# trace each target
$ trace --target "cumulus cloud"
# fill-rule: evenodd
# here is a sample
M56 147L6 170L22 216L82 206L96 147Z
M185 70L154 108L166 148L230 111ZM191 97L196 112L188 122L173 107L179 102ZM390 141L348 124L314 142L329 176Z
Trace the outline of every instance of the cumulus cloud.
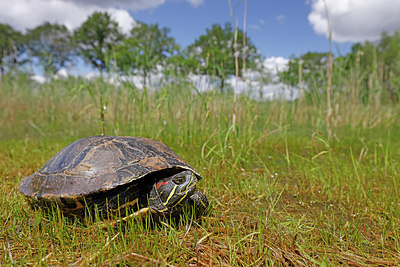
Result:
M145 9L154 8L164 3L166 1L164 0L83 0L85 1L79 0L56 0L59 1L73 3L74 5L87 6L93 6L101 8L119 7L120 8L134 10L141 10ZM44 0L47 1L55 1L53 0Z
M230 87L239 94L245 94L250 96L251 98L263 101L276 99L292 101L299 97L302 93L296 88L279 82L278 73L287 69L289 60L282 57L269 57L262 62L265 68L265 72L259 72L248 69L246 73L246 80L237 79L232 75L226 79L226 85ZM212 90L219 90L219 81L215 81L210 75L189 74L188 78L199 92L206 92ZM110 83L119 86L122 81L131 83L136 87L140 89L144 89L143 78L140 74L125 76L121 76L117 74L106 74L102 73L103 77ZM147 85L150 89L155 90L159 89L167 80L162 77L162 67L158 66L157 71L149 74L149 82ZM86 79L94 79L100 77L100 72L96 70L82 74L82 73L72 76L80 76ZM72 75L67 70L63 69L52 77L56 79L62 79ZM30 78L39 83L43 83L47 82L45 77L38 75L34 75ZM265 83L262 79L267 75L271 75L272 82Z
M96 11L107 11L119 24L125 34L131 27L134 21L127 10L120 9L112 7L99 7L86 2L88 5L83 8L81 4L77 4L73 1L47 0L14 0L12 1L0 1L0 22L8 24L21 31L24 31L28 28L33 28L46 22L62 24L66 26L68 29L73 30L84 22L90 14Z
M281 57L270 57L265 59L262 63L264 67L264 71L263 72L248 70L246 74L246 81L238 80L233 76L229 77L226 81L226 84L230 85L237 93L244 93L255 99L262 100L270 100L277 99L293 101L301 95L297 88L284 84L279 81L278 73L287 70L289 61L288 59ZM269 82L265 83L262 79L268 76L270 78Z
M117 7L125 9L134 10L142 10L147 9L154 8L165 3L167 0L57 0L60 1L72 2L78 5L82 5L86 6L88 5L106 8L111 7ZM204 2L204 0L184 0L190 3L194 6L198 6ZM45 0L48 1L50 0Z
M84 9L68 2L58 1L54 1L32 0L28 1L20 0L16 0L12 1L0 1L0 22L8 24L19 30L23 31L27 28L33 28L47 21L49 22L63 24L71 29L76 27L86 19L87 15L94 11L92 8Z
M86 20L89 15L96 11L108 11L119 24L125 34L135 22L128 11L140 10L154 8L165 3L166 0L13 0L11 1L0 1L0 23L8 24L20 31L24 31L28 28L33 28L46 22L55 23L66 25L68 29L73 30ZM203 0L184 0L190 2L193 6L197 6L203 2Z
M32 80L38 82L36 83L44 84L46 81L45 77L40 75L32 75L31 78Z
M268 83L266 84L259 81L253 80L243 81L239 79L238 82L233 76L226 80L226 84L229 84L236 92L240 94L242 93L250 96L251 98L259 100L275 100L273 99L292 101L298 98L300 94L299 90L297 88L281 83Z
M268 57L270 58L266 58L263 63L265 69L270 73L275 76L280 72L287 70L289 61L288 59L281 57Z
M118 23L119 27L122 31L125 34L129 33L132 28L132 26L136 23L130 15L128 11L121 9L109 8L107 11L116 22Z
M344 42L348 41L352 42L373 41L379 39L381 32L386 31L392 34L396 29L400 29L400 15L399 17L400 4L400 0L326 0L330 22L332 26L332 37L334 41L340 42ZM311 0L311 10L308 19L314 30L318 34L328 36L328 27L324 4L324 0Z

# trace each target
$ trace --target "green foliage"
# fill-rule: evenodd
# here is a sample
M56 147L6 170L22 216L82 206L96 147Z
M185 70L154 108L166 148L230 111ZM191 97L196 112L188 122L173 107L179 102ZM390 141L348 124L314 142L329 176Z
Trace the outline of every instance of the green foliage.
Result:
M198 72L197 71L199 66L197 60L193 57L191 57L187 50L182 51L179 53L171 56L167 58L167 63L163 71L165 76L166 74L166 78L173 76L176 78L187 78L189 74Z
M400 99L400 78L400 35L397 31L390 35L386 33L382 33L380 41L375 43L369 42L362 43L357 43L352 46L351 52L343 56L339 56L334 59L334 64L332 84L332 89L335 94L342 94L348 96L349 100L366 104L374 102L375 103L398 102ZM294 86L303 86L306 90L306 96L310 96L315 91L324 91L327 85L328 53L313 53L309 52L299 57L292 57L290 61L288 70L279 74L281 81Z
M352 46L352 52L345 56L350 59L346 67L349 72L354 74L358 89L358 95L362 102L376 101L379 97L384 102L388 100L394 102L400 101L400 85L398 77L400 76L400 35L398 31L395 31L393 35L389 35L385 32L382 33L380 41L376 44L370 42L366 42L363 44L356 44Z
M66 65L71 59L72 53L74 48L72 44L71 34L64 25L52 24L47 22L33 29L28 30L27 35L27 44L33 56L38 58L44 70L45 74L51 76Z
M125 39L120 45L115 46L114 51L117 64L120 71L130 74L135 70L143 75L143 83L146 88L148 76L151 71L155 70L158 65L162 66L166 64L167 57L171 55L178 50L178 46L175 44L175 40L168 35L170 30L167 28L159 28L158 24L150 25L140 22L138 22L132 29L130 32L130 36Z
M6 24L0 24L0 65L1 75L4 75L7 69L11 69L11 68L15 67L24 62L19 57L25 50L24 40L23 39L23 35L19 32L15 30L10 26Z
M107 55L115 45L117 45L123 38L122 32L120 33L117 22L113 20L108 12L94 12L74 33L74 41L78 48L78 53L82 56L94 67L101 71L106 70L108 66Z
M258 53L250 38L246 35L246 47L243 47L243 40L244 36L243 31L233 29L230 23L226 23L224 28L217 24L212 25L211 29L206 29L206 33L202 35L188 48L192 56L197 60L201 73L210 75L216 77L220 80L220 89L223 90L224 86L224 80L230 75L235 75L236 70L235 61L235 44L236 47L239 71L243 66L243 56L244 48L246 51L246 55L245 59L247 68L251 69L255 69L258 67L257 63L261 56Z
M389 68L398 68L400 64L399 60L400 52L400 35L399 31L395 31L391 36L386 32L381 33L381 38L379 43L377 47L378 48L378 52L381 56L385 64L389 66Z
M328 68L328 53L323 53L309 52L297 58L293 56L288 65L288 70L284 71L279 74L281 81L293 86L302 83L308 86L315 84L322 85L324 81L326 76L326 72ZM301 72L302 76L299 76L299 72Z

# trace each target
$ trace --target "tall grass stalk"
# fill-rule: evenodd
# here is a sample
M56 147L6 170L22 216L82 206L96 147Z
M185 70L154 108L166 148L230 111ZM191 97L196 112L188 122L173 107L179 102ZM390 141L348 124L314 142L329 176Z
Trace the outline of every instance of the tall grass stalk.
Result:
M328 71L327 94L327 112L326 119L328 135L329 139L332 135L332 113L333 115L332 108L332 85L333 63L332 42L332 30L331 23L329 18L329 14L327 5L326 0L324 0L325 11L325 15L327 20L328 31L329 37L329 53L328 62L329 66Z

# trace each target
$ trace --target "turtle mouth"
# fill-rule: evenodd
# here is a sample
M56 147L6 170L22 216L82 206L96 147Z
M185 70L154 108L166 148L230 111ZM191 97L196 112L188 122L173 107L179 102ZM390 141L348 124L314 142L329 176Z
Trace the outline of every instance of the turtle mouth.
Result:
M182 195L176 202L176 203L172 205L169 209L173 209L179 206L182 202L190 197L195 192L196 186L196 182L193 182L185 189L178 194ZM164 203L165 207L166 206L165 204L167 203Z
M158 198L161 203L163 208L161 209L155 209L159 212L166 213L171 213L177 210L184 202L186 200L190 198L190 196L192 196L195 191L196 187L196 183L191 183L184 189L180 192L176 193L176 195L180 195L180 197L176 199L175 203L172 205L168 205L168 201L164 202L162 202L162 200L160 196L158 194Z

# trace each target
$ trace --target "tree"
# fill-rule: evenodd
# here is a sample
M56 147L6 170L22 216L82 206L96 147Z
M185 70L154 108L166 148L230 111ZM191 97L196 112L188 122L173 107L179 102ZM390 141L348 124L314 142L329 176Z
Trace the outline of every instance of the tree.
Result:
M198 66L198 63L195 58L191 57L186 50L185 50L171 56L167 58L167 63L164 69L164 74L168 77L174 76L183 77L183 78L189 76L189 74L193 73L197 70Z
M371 92L376 97L379 95L384 98L388 97L392 101L397 102L400 98L400 79L398 78L400 75L400 35L398 31L395 31L391 36L386 32L382 32L380 41L376 43L365 42L364 44L357 44L357 49L352 49L352 53L347 56L355 58L359 57L358 67L363 76L359 77L366 90L364 90L363 95L365 100L369 99Z
M44 69L45 73L50 75L55 73L66 65L71 59L73 48L71 41L71 34L64 25L52 24L47 22L27 32L28 46L33 56L38 58Z
M381 55L383 61L385 65L385 69L383 75L383 81L385 84L389 98L394 102L398 102L400 98L400 39L400 35L397 30L390 36L384 31L381 36L381 40L378 46L378 51Z
M287 70L279 73L280 80L285 83L293 86L297 85L301 82L307 87L317 85L321 85L325 81L325 77L328 66L328 59L329 53L306 52L307 53L297 58L293 56L289 62Z
M131 29L130 36L124 40L122 44L115 47L115 52L117 65L122 72L127 73L132 73L133 70L137 70L143 74L143 85L146 87L148 76L152 70L156 69L157 65L165 65L167 57L173 54L178 48L173 38L168 35L170 31L168 28L159 28L158 24L150 25L140 22Z
M393 35L389 35L386 31L381 34L381 38L379 43L377 47L378 51L382 56L382 58L386 65L392 68L397 66L399 65L400 49L400 35L398 31L394 31Z
M107 69L107 58L113 46L117 45L123 38L123 34L119 31L117 22L113 20L107 12L94 12L74 33L74 39L78 48L78 52L96 68L102 71Z
M376 99L379 95L384 98L388 98L392 101L398 101L400 98L400 79L398 78L400 75L400 34L396 30L393 35L389 35L385 32L382 33L379 42L372 43L367 41L362 44L361 43L357 43L352 46L351 50L352 51L345 56L345 67L348 72L353 74L355 82L355 87L357 91L352 93L363 102L367 104L373 95Z
M225 79L230 75L234 75L236 70L235 61L235 44L236 47L239 69L242 69L243 63L243 53L244 49L243 44L243 39L244 35L242 30L237 29L236 44L234 43L235 33L230 23L226 23L224 28L217 24L212 25L211 29L206 29L206 34L201 35L193 44L189 46L189 50L194 58L196 58L201 67L200 71L204 74L215 76L220 80L220 88L222 93ZM246 57L245 55L246 66L250 69L254 69L258 68L257 61L260 57L256 48L249 37L246 35Z
M0 24L0 68L1 76L4 75L7 68L10 69L15 66L23 62L19 57L25 51L25 46L23 41L23 37L21 33L15 30L10 26L6 24Z

